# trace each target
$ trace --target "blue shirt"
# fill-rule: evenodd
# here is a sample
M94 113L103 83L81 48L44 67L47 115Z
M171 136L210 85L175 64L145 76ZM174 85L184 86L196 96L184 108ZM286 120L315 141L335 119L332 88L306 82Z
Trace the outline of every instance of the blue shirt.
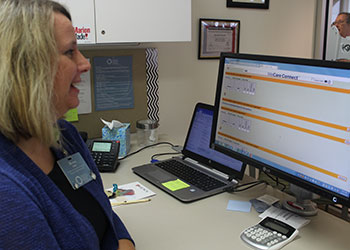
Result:
M99 240L94 229L88 220L76 210L60 190L46 174L12 142L0 133L0 249L100 249ZM118 249L118 239L128 239L132 240L126 228L120 219L113 211L109 201L104 192L101 178L97 168L86 146L74 126L63 120L59 121L65 141L64 148L71 154L79 152L92 170L96 174L97 178L83 186L98 202L103 209L108 220L109 225L105 233L101 249ZM55 152L58 159L63 158L63 153Z

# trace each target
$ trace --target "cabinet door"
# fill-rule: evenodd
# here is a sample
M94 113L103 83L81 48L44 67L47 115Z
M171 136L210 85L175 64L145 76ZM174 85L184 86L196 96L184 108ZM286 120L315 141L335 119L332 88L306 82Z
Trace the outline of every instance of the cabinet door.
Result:
M95 24L94 0L55 0L64 5L69 11L72 17L72 21L75 31L76 36L77 38L78 44L91 44L96 43Z
M183 41L191 41L191 0L101 0L95 0L96 30L96 35L97 43L132 42L160 42Z

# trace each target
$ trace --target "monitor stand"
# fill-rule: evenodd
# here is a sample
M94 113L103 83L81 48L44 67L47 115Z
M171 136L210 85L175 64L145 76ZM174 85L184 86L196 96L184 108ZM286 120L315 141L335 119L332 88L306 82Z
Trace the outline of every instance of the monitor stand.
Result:
M286 209L292 212L302 216L312 216L316 215L318 210L317 205L313 202L310 200L319 198L319 196L309 191L299 187L293 184L290 185L290 190L294 195L296 199L296 201L289 201L291 200L284 201L283 206Z

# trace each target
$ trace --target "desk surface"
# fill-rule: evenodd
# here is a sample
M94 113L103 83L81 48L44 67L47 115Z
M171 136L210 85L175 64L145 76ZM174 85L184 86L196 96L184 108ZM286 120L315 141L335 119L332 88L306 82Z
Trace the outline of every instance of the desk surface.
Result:
M123 184L138 181L156 193L150 202L113 207L126 225L136 244L138 250L180 250L249 249L239 238L241 231L259 221L258 213L252 208L250 213L228 211L226 208L229 200L248 201L266 193L270 194L281 199L287 195L268 186L260 185L249 190L234 194L224 193L191 203L187 204L182 203L133 173L131 168L149 162L153 154L164 152L173 152L170 146L164 145L144 150L122 161L116 173L101 173L105 188L112 187L113 183ZM299 230L299 234L296 239L282 249L306 249L311 250L350 249L350 223L336 217L319 209L318 215L311 218L311 222ZM132 151L138 148L132 145Z

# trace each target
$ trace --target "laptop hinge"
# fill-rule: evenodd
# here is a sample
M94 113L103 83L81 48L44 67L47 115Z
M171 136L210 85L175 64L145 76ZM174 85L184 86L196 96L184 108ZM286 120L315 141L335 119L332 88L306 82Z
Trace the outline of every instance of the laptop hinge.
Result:
M233 176L229 176L228 178L228 182L229 180L230 182L234 180L236 182L235 178Z
M228 175L217 170L204 165L200 163L199 162L187 157L184 157L183 159L202 168L204 170L209 171L227 180L231 182L237 182L233 178Z

